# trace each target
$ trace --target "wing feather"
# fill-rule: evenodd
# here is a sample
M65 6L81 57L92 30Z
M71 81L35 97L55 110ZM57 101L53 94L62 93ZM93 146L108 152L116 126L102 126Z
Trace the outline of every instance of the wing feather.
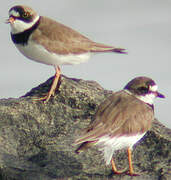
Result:
M36 41L36 42L41 44L49 51L55 53L62 54L66 54L70 53L74 54L90 52L103 52L112 51L118 53L125 53L123 48L115 48L115 47L102 44L94 42L89 39L78 32L68 27L49 18L42 16L41 15L40 23L38 27L34 32L32 36L32 40Z
M152 122L154 116L152 108L148 105L136 98L132 95L129 94L124 91L120 91L120 92L115 93L106 99L99 107L96 114L95 115L93 123L86 129L83 132L82 136L78 139L76 140L75 144L79 144L88 141L95 141L99 140L100 137L107 135L112 137L117 136L119 136L125 134L130 135L138 133L147 131L151 126L151 120Z

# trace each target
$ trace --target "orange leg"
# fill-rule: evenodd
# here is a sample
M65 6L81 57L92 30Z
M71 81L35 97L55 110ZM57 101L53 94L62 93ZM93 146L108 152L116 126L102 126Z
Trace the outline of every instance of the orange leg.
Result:
M48 102L51 96L54 96L55 92L55 90L57 86L59 80L60 74L61 76L61 71L59 66L57 66L56 68L55 66L55 71L56 71L54 79L52 84L50 90L47 95L41 98L36 98L32 100L44 100L44 103Z
M138 174L134 173L133 167L132 164L132 159L131 150L129 147L127 150L128 154L129 168L129 170L128 175L133 176L138 176Z
M113 157L111 161L112 167L112 169L115 174L121 174L125 171L118 171L115 164Z

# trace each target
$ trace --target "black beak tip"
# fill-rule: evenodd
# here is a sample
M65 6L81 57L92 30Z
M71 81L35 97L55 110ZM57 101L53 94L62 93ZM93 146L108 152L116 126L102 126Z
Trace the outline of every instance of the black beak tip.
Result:
M162 94L158 92L157 93L157 97L161 98L165 98L166 97Z

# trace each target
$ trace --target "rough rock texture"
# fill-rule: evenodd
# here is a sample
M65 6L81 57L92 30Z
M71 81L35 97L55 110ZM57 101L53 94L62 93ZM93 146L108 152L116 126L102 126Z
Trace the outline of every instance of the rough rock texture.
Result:
M111 94L111 91L107 91L95 82L91 81L86 81L78 79L70 79L63 76L61 79L61 84L59 90L53 98L46 104L31 100L35 96L40 96L48 91L53 79L51 77L48 81L32 90L23 97L18 99L0 99L0 179L19 180L44 180L67 179L104 179L127 180L131 179L140 180L167 180L171 179L170 168L171 155L170 151L171 147L171 130L166 128L155 119L152 130L148 132L141 142L137 145L133 152L134 169L142 175L131 177L125 174L121 175L114 175L111 170L111 166L105 167L101 153L95 147L79 155L74 153L75 147L71 145L78 136L81 129L87 127L98 106L105 98ZM118 168L128 168L127 156L125 151L120 151L115 156Z

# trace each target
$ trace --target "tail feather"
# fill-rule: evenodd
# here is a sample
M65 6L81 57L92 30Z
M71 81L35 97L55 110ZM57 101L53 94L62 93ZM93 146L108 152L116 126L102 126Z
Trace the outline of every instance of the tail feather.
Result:
M103 44L98 43L94 43L92 47L91 45L91 52L113 52L123 54L127 54L126 49L122 48L118 48L110 46Z
M84 151L85 147L87 144L87 142L85 142L81 144L75 151L76 154L78 154Z
M83 142L75 151L76 154L78 154L86 150L94 145L95 145L96 142L94 141L91 142L90 140L90 142L86 141L87 142Z
M120 48L113 48L115 49L111 50L113 52L123 54L128 54L126 51L126 49Z

